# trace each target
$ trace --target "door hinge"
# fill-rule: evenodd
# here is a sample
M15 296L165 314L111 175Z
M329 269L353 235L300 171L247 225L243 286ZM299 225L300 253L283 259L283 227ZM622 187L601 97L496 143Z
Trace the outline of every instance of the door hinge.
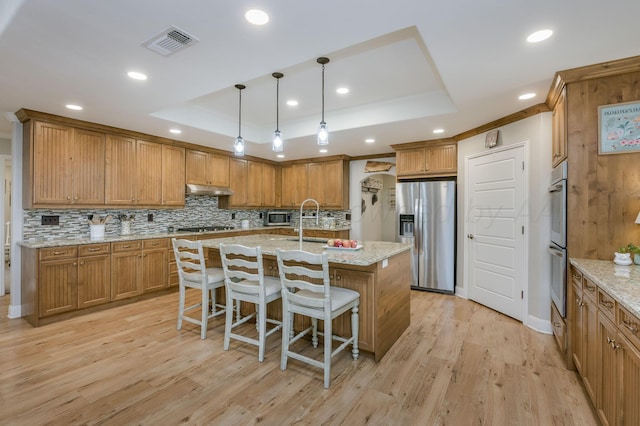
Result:
M525 227L523 226L522 225L521 230L522 235L526 234L525 233Z
M525 168L525 163L523 160L522 165L522 169L524 172Z
M524 299L524 293L522 289L521 294L521 299Z

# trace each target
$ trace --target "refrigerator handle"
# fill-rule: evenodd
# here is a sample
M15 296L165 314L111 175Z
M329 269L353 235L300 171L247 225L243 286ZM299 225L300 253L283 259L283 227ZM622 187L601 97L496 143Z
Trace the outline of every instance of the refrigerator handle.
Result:
M414 245L416 250L416 253L420 253L420 250L422 242L421 234L422 230L421 216L422 212L420 200L420 195L414 201L414 234L415 240Z

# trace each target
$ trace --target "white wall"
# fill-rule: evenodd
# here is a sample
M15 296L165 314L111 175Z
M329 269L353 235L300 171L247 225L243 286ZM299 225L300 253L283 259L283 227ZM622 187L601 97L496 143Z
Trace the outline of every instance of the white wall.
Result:
M527 141L528 205L528 273L527 304L528 316L524 322L528 326L543 331L550 332L550 258L547 250L549 242L550 228L549 200L547 189L550 182L551 166L551 113L543 113L500 128L500 146ZM464 225L467 214L464 210L466 170L464 170L465 157L486 151L484 144L486 133L460 141L458 145L458 208L457 267L456 292L466 297L464 261L466 238L464 238Z
M362 230L361 203L361 181L372 174L381 175L391 175L395 180L395 166L391 168L388 172L365 173L364 171L367 160L350 161L350 193L349 195L351 215L351 229L350 234L351 238L359 241L363 241ZM395 157L375 159L375 161L395 163Z

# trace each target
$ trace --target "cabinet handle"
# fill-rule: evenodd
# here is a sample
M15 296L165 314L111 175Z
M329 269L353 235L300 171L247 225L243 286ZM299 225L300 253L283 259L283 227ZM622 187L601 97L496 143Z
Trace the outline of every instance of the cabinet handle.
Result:
M71 200L71 197L69 196L66 197L67 200Z
M76 196L75 195L74 200L78 200L78 197Z
M85 263L86 262L82 261L81 260L80 265L84 265Z
M77 266L77 262L75 262L71 265L73 266Z
M636 324L630 320L623 320L622 322L624 326L628 329L634 334L635 334L638 332L638 328Z
M573 274L573 278L577 280L580 280L581 278L581 276L577 274Z
M582 307L584 306L584 302L582 301L578 298L577 297L576 302L578 307Z
M126 246L122 246L122 248L129 248L132 246L128 245L124 245Z
M601 301L601 305L602 305L608 309L611 309L613 306L613 302L609 301Z
M102 249L98 248L90 248L89 251L92 252L99 251Z
M53 254L56 255L62 255L66 254L66 251L54 251Z
M586 284L585 285L585 289L593 293L595 290L595 286L590 286Z
M341 280L342 277L340 275L336 275L336 280Z
M554 327L559 328L561 327L561 324L558 322L554 322L553 325L554 323Z

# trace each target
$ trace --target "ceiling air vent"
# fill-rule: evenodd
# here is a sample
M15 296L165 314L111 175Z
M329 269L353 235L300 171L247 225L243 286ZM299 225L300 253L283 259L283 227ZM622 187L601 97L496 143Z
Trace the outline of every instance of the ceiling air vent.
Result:
M163 56L168 56L186 47L193 45L199 41L197 38L182 30L174 26L172 26L157 34L142 43L142 46L147 48Z

